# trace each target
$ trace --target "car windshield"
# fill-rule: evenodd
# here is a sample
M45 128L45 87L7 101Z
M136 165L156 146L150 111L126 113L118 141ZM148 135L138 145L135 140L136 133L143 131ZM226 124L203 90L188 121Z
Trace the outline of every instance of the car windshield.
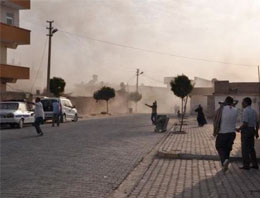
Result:
M0 103L0 109L3 110L17 110L19 105L17 104L19 103Z
M41 100L41 102L43 106L44 111L53 111L53 103L58 100L53 99L49 99L47 100Z

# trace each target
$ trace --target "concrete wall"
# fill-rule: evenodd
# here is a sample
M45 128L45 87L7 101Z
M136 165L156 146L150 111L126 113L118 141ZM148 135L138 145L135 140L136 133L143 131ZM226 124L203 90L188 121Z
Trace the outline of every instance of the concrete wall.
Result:
M249 96L243 95L245 96L239 95L240 96L235 95L231 95L234 99L239 101L239 102L236 106L236 107L239 111L240 112L239 115L239 119L243 118L242 117L242 110L243 110L242 106L242 102L243 98L248 97L250 97L252 100L252 108L256 110L259 116L259 111L260 107L259 105L260 101L259 96ZM220 102L225 100L226 96L215 96L215 109L218 109L219 107L219 102Z
M207 108L208 102L208 98L207 96L199 95L193 95L190 101L190 107L191 105L190 112L190 113L194 115L197 113L194 110L197 108L199 104L203 107L204 112L207 116L208 113Z
M33 99L33 95L31 93L19 92L0 92L0 101L9 100L22 100L27 99L25 100L32 101Z
M215 97L212 95L211 95L207 97L207 117L209 118L213 118L215 113Z
M102 112L106 112L106 101L100 101L96 102L96 100L92 97L86 97L82 96L84 97L68 97L76 107L80 115L89 114L99 114ZM128 99L124 96L117 94L116 97L110 100L109 101L109 113L125 113L129 112L127 100Z
M0 64L6 64L7 62L7 48L2 46L0 43Z
M5 6L1 6L1 16L0 20L1 22L6 24L7 23L6 19L7 13L9 13L13 14L14 18L14 26L20 27L19 26L19 10L11 8Z
M194 83L194 87L195 87L206 88L204 87L212 88L213 86L213 85L212 81L205 79L197 77L196 76L192 82Z

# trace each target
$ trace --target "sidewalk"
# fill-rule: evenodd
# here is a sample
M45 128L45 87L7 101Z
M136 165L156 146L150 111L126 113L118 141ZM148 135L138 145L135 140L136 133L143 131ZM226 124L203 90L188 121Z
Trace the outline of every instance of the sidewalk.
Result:
M211 160L219 160L217 152L215 148L215 138L212 136L213 130L212 124L205 125L204 127L198 127L195 118L188 120L189 125L184 126L185 133L174 132L173 129L168 135L168 137L164 143L160 148L158 152L158 156L166 158L188 159ZM231 160L241 160L241 148L240 133L236 133L236 137L231 155ZM257 157L260 158L260 139L255 141L255 146L257 153ZM179 130L179 126L176 129L177 132Z
M201 128L197 128L195 119L187 121L190 124L184 127L185 133L169 132L168 136L159 147L157 155L150 162L147 166L146 170L143 170L142 176L136 181L132 190L127 192L127 197L134 198L203 198L201 197L210 198L249 198L260 197L260 171L253 169L247 171L239 169L241 165L240 156L241 158L240 143L240 136L238 133L232 152L232 157L235 161L230 164L229 169L225 174L221 171L221 168L215 148L215 140L212 136L212 125L209 124ZM260 140L256 140L257 155L260 156Z

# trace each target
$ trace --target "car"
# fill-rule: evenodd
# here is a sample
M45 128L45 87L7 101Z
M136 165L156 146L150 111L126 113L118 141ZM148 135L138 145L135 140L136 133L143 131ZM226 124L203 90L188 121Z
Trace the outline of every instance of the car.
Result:
M57 101L58 102L60 103L61 107L61 122L65 122L70 120L75 122L78 121L78 113L76 108L71 102L68 98L63 97L55 98L46 97L41 99L41 103L43 104L43 107L45 115L45 120L51 120L53 116L53 102Z
M12 127L14 127L23 128L24 124L32 124L34 121L35 120L34 115L34 111L30 109L28 104L26 102L12 101L6 101L4 102L0 102L0 124L8 124Z

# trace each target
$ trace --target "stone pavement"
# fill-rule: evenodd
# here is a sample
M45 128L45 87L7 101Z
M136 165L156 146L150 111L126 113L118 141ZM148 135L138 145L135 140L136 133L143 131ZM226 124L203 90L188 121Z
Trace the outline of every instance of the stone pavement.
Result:
M215 149L215 141L212 135L212 125L208 124L202 128L197 127L194 119L189 121L188 125L184 127L186 133L169 132L168 137L155 150L151 157L137 168L135 172L130 175L120 187L112 196L116 198L120 197L141 198L195 198L210 197L215 198L219 197L224 198L249 198L260 197L260 171L253 169L247 171L239 169L241 165L240 158L240 141L239 133L236 139L232 156L236 160L230 164L229 169L225 174L221 171L221 167ZM259 144L260 140L256 140L258 157L260 153Z
M25 198L106 198L108 194L118 187L127 176L151 150L165 135L165 133L154 133L150 120L149 115L130 115L121 117L111 117L104 119L93 119L76 122L70 122L62 124L59 128L47 124L42 126L44 136L40 137L36 137L36 133L34 127L26 127L22 129L8 129L0 131L1 147L1 190L0 198L12 198L16 197Z
M174 132L179 130L179 126L174 128L173 128L172 132L168 134L168 137L164 143L160 148L157 154L162 157L188 159L200 159L219 160L217 152L215 148L215 139L212 135L213 129L211 124L206 125L202 128L197 126L195 119L189 119L188 124L190 125L184 126L184 133ZM241 160L241 148L240 133L236 133L236 137L231 155L231 159L236 160ZM258 150L257 157L260 158L260 141L259 139L255 141L256 145L256 150Z

